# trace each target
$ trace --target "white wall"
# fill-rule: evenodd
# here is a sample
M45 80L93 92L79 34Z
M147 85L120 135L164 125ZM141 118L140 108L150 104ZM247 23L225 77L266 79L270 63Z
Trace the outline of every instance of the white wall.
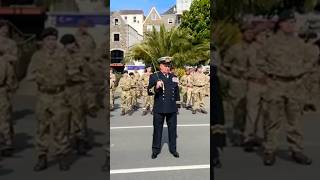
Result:
M137 30L140 35L143 35L143 27L144 15L142 14L131 14L129 15L121 15L121 16L125 22L135 29ZM134 17L136 17L136 22L134 22ZM127 20L125 20L125 17L127 17Z
M192 2L192 0L176 0L177 12L177 14L181 14L184 12L182 11L189 10Z

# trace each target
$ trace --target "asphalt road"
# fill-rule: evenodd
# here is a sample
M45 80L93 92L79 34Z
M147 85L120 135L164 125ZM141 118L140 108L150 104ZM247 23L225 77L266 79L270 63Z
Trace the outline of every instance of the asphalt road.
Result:
M22 83L18 92L13 101L13 112L14 110L13 118L15 122L15 130L16 134L15 139L16 152L13 157L7 158L3 158L0 161L0 180L18 180L22 179L43 180L69 180L73 179L82 180L86 180L90 179L95 180L106 180L109 175L101 171L101 167L105 160L105 152L102 147L106 141L106 119L105 112L101 111L96 119L88 119L88 125L94 141L94 146L92 150L88 152L87 156L83 157L72 156L73 163L70 170L66 172L61 172L58 168L57 162L51 162L48 169L42 172L34 172L33 169L37 159L34 143L35 143L36 126L37 125L34 114L34 107L36 99L32 90L29 86Z
M199 114L193 115L189 110L181 109L178 118L178 127L177 150L180 154L180 158L175 158L168 152L168 144L167 129L164 127L163 136L163 145L162 150L157 159L151 159L152 131L153 133L152 120L152 115L141 116L142 110L137 111L131 116L128 115L120 116L119 99L116 99L116 105L117 109L111 113L111 119L110 123L111 129L110 133L111 135L111 180L171 180L210 180L209 169L210 157L209 126L209 114ZM209 98L206 98L207 107L209 107Z
M291 160L290 156L288 156L288 147L286 142L284 133L281 134L281 138L279 144L279 150L277 157L276 164L271 167L264 166L262 159L262 151L260 150L254 153L246 153L241 148L233 147L226 147L222 155L223 168L219 169L215 169L215 180L237 180L235 179L244 180L288 180L286 179L295 180L320 180L320 134L319 130L320 124L320 113L307 113L303 119L303 126L305 150L305 153L313 159L313 164L310 166L305 166L297 164Z

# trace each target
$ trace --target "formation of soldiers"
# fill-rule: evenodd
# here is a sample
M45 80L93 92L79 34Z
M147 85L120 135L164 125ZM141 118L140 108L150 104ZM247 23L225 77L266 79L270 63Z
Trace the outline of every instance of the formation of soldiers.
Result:
M121 115L125 115L127 114L131 115L138 110L139 106L138 99L142 97L142 115L144 116L151 112L152 115L154 97L149 95L148 94L147 89L149 82L149 78L152 74L152 67L149 65L145 65L145 71L141 76L137 71L128 73L128 71L124 71L123 74L118 83L118 86L115 85L117 80L115 75L111 68L110 73L110 111L114 110L114 106L115 92L119 87L121 91L120 100ZM192 111L193 115L199 112L207 114L206 106L204 101L206 96L209 96L210 84L210 77L203 72L204 70L203 66L199 66L196 68L185 68L185 74L179 79L179 83L181 102L179 102L182 107ZM174 73L174 69L175 68L171 67L171 73Z
M49 152L52 153L59 163L60 170L65 171L70 168L70 155L75 151L81 156L86 154L92 147L89 137L87 122L87 116L96 117L99 110L106 107L104 100L106 86L105 82L106 78L106 42L97 48L94 40L87 30L87 25L85 21L82 21L78 30L75 34L64 34L58 42L58 30L52 27L45 28L39 37L42 46L32 55L26 79L35 83L37 88L35 95L37 99L35 110L35 115L37 122L36 146L38 159L33 171L42 171L48 167ZM14 67L18 59L16 43L8 37L9 27L6 21L0 19L0 119L0 145L1 155L5 157L12 156L14 152L13 139L15 135L12 121L10 116L12 115L11 99L18 87L18 82ZM107 170L108 164L106 157L104 169Z
M290 154L293 160L299 164L310 165L312 161L303 151L303 134L301 128L302 115L305 109L319 109L320 107L318 102L320 89L319 62L319 46L311 42L307 42L296 35L295 19L293 11L283 11L274 26L270 26L270 22L263 22L257 26L249 22L245 22L241 27L242 37L242 41L229 48L218 64L220 79L224 79L229 84L228 97L224 97L223 103L226 121L233 122L232 132L230 136L231 143L236 146L242 146L246 152L252 152L262 145L264 150L263 161L265 165L272 165L276 162L277 142L282 125L285 124L286 135ZM259 132L263 132L262 140L259 136Z

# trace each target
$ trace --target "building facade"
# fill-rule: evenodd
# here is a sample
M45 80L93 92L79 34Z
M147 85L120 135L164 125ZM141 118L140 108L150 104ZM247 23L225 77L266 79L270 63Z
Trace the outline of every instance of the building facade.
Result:
M111 62L111 66L124 66L123 63L124 57L125 59L125 54L129 52L130 48L132 48L135 44L139 43L143 40L143 36L134 28L128 24L126 22L122 17L122 15L118 12L113 12L112 14L111 12L110 25L110 42Z
M188 11L189 10L193 0L176 0L176 4L177 12L175 12L179 15L182 15L184 11Z
M159 14L155 7L152 7L144 21L143 25L144 33L149 32L150 32L153 30L153 26L156 30L160 30L160 27L163 23L161 15Z
M119 12L122 18L125 22L126 23L135 29L141 35L143 35L143 28L144 16L144 12L141 10L120 10L120 12Z

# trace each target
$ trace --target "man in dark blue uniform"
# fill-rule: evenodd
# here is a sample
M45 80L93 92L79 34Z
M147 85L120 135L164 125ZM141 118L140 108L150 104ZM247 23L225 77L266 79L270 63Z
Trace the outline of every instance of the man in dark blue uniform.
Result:
M176 103L178 101L180 101L179 90L178 86L179 82L177 76L170 73L170 69L171 57L163 57L158 60L160 67L160 72L155 73L150 76L148 88L148 95L154 95L153 120L154 131L153 131L152 154L152 159L155 159L161 150L161 142L164 122L165 118L168 127L169 141L169 150L172 155L177 158L179 157L179 153L176 150L177 126L177 115L178 107Z

